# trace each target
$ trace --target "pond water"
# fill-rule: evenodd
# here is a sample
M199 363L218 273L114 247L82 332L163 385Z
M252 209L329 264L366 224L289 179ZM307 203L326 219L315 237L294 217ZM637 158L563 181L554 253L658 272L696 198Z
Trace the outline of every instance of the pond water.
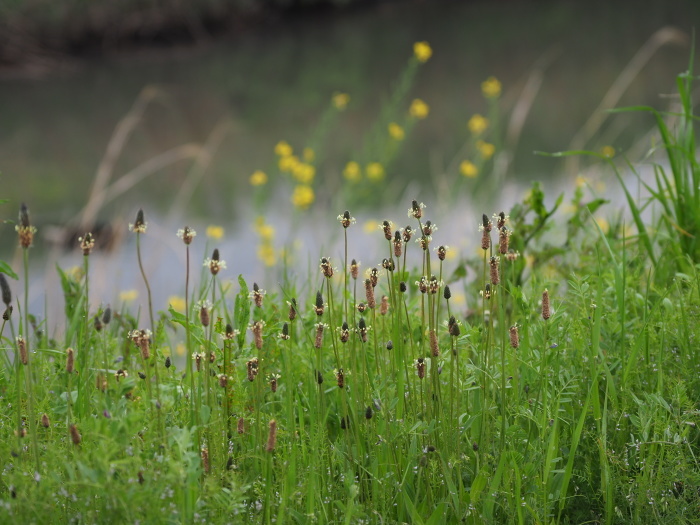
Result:
M202 229L209 224L225 225L227 253L235 254L235 274L266 275L256 255L255 216L262 215L277 231L276 242L280 247L298 238L314 260L323 248L337 251L336 215L349 205L362 224L392 216L402 226L411 198L427 201L444 223L452 225L450 244L467 247L465 229L477 224L482 211L509 206L532 180L545 180L550 188L570 188L581 167L534 155L533 151L558 151L577 146L598 150L608 144L618 152L640 155L637 145L652 123L643 115L617 115L604 119L589 139L575 143L591 116L600 116L602 100L617 81L620 95L608 99L612 106L647 104L666 109L676 75L689 67L691 22L700 20L700 3L691 0L665 1L579 2L454 1L390 2L367 8L284 19L235 38L170 52L145 52L80 64L76 69L40 79L0 79L0 167L4 217L13 217L20 201L27 201L43 234L74 219L85 204L111 136L145 88L154 95L114 160L111 181L174 149L186 156L202 144L212 146L204 164L194 167L191 158L164 165L98 208L95 219L126 224L140 206L148 211L158 247L150 256L151 269L167 284L174 276L163 269L183 258L173 232L186 221ZM402 115L414 97L429 104L430 113L407 134L381 183L346 184L341 172L348 161L366 158L368 133L392 95L417 41L429 41L434 54L421 67L401 103ZM308 212L295 213L289 199L293 185L279 175L273 148L282 139L299 151L310 144L334 93L347 93L351 101L327 129L317 153L316 201ZM489 139L507 146L501 164L489 164L480 179L468 180L458 173L470 137L466 122L475 113L488 115L489 107L481 92L481 81L495 75L504 89L500 100L502 133ZM106 297L134 282L133 240L124 249L104 256L103 293ZM40 236L33 257L68 265L79 263L80 255L49 252ZM15 234L8 225L0 230L3 257L19 261L11 252ZM268 186L254 192L248 177L258 168L269 174ZM506 131L516 108L521 132L507 136ZM37 297L47 286L36 284ZM373 243L357 237L363 247ZM476 199L479 209L468 207Z

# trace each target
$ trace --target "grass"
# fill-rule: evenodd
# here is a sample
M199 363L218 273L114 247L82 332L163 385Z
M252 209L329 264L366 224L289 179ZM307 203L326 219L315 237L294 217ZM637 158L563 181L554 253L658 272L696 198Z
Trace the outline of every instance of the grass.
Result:
M79 240L85 263L80 275L59 271L65 299L64 330L50 334L48 321L37 321L28 308L29 257L34 231L26 207L22 207L18 228L24 256L23 292L0 279L5 313L1 329L0 395L5 408L0 419L0 522L295 523L694 523L700 517L700 409L700 364L696 342L700 334L700 269L689 242L678 252L667 244L690 231L674 227L669 214L648 221L637 203L631 210L639 232L632 236L620 223L604 229L592 216L606 201L587 198L581 188L575 190L567 223L561 223L562 196L549 206L538 184L510 213L483 214L480 228L467 233L482 246L479 255L451 257L447 244L459 245L460 239L443 238L429 218L431 209L414 200L408 209L409 231L386 220L376 234L385 236L386 256L358 270L356 260L368 260L363 248L348 242L347 229L358 227L348 211L340 214L334 226L344 236L342 253L319 253L318 266L296 278L300 269L280 268L280 284L251 283L241 274L235 286L219 278L228 271L216 248L208 259L190 227L180 231L187 262L173 291L186 290L184 310L152 311L149 277L140 260L160 240L149 235L142 211L131 228L139 251L130 271L144 280L149 300L140 311L114 310L92 304L90 290L91 235ZM678 130L662 126L663 149L673 156L681 143L684 162L697 167L691 132L696 120L689 113ZM656 176L668 189L648 187L651 198L679 206L686 196L668 177ZM456 305L452 290L463 290L469 310ZM198 280L189 266L204 260L204 270ZM690 96L689 76L683 76L681 98ZM187 358L179 360L175 350L184 340ZM553 228L566 229L563 240L552 234ZM696 176L696 169L683 169L681 176Z

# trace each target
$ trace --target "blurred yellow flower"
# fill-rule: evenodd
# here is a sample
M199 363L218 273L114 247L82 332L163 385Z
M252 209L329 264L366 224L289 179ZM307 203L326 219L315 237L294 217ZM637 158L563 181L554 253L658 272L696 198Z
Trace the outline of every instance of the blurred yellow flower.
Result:
M595 217L594 219L604 234L606 234L609 232L610 228L609 222L604 218L600 217Z
M363 227L363 231L366 233L375 233L379 226L379 222L373 220L369 220L364 223Z
M270 267L275 265L277 261L277 258L274 247L270 243L265 243L257 247L257 256L266 266Z
M577 188L581 188L584 186L588 185L588 181L584 176L580 175L578 175L575 180L575 184Z
M488 127L489 123L488 119L479 114L474 114L469 120L467 124L468 128L473 135L479 135L485 131Z
M169 304L176 312L184 312L186 306L185 302L185 298L178 296L171 296L167 299Z
M266 224L263 217L260 216L256 218L254 229L264 241L269 241L273 239L275 234L275 229L271 224Z
M300 162L297 156L293 155L289 155L287 156L283 156L279 159L278 166L281 172L290 172L294 170L294 169Z
M594 186L597 193L601 194L605 192L606 190L606 186L605 182L599 180L597 181L596 181Z
M413 47L414 55L419 62L423 63L427 62L430 58L432 54L432 50L428 42L422 41L420 42L416 42Z
M292 147L285 141L281 141L276 144L274 150L275 154L279 156L284 157L292 155L293 151Z
M482 157L486 160L492 157L495 152L495 147L493 144L480 140L476 141L476 146L480 153Z
M211 239L218 240L222 239L224 235L224 231L223 227L214 225L209 225L206 229L206 236Z
M409 114L413 117L419 119L423 119L427 117L429 113L429 106L425 102L420 99L414 99L411 104L409 110Z
M72 267L66 271L66 274L70 277L75 281L79 281L83 278L84 274L84 268L81 266L74 266Z
M176 355L181 357L185 355L186 349L185 345L182 343L177 343L175 351L176 351Z
M337 93L333 95L332 102L335 108L341 111L345 109L349 103L350 99L349 95L345 93Z
M315 151L311 148L306 146L303 150L303 155L302 153L303 159L307 162L313 162L315 159Z
M456 305L461 306L466 304L466 296L462 293L455 293L453 292L451 300L452 304Z
M343 171L343 175L345 179L351 182L358 182L361 178L361 171L360 167L358 163L353 161L348 162Z
M254 186L260 186L264 185L268 182L268 178L266 174L260 170L256 170L249 178L250 184Z
M385 177L385 173L384 168L381 163L376 162L372 162L366 166L366 175L369 180L375 182L379 182Z
M497 98L501 93L501 84L499 80L495 77L491 76L481 84L481 87L483 95L488 98Z
M602 155L608 158L610 158L614 157L615 153L616 153L615 148L609 145L607 145L602 147L601 152Z
M131 289L133 290L127 290L120 292L119 296L119 300L123 302L130 302L135 300L138 296L138 292L139 291Z
M314 191L310 186L306 185L297 185L294 189L291 197L291 201L296 208L302 209L306 209L313 203L315 199L315 195Z
M388 130L391 137L395 140L400 141L404 139L405 135L404 129L398 124L392 121L388 126Z
M460 165L460 171L462 175L468 178L475 178L478 174L478 169L473 163L468 160L463 160Z
M298 182L304 184L308 184L312 182L315 176L316 171L314 166L312 165L300 162L293 167L292 172L294 179Z

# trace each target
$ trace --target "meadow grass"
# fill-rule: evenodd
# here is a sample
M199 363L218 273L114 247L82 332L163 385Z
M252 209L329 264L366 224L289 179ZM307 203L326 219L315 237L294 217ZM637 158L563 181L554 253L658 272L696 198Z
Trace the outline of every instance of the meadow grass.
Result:
M4 402L0 520L7 522L94 522L475 523L692 522L700 511L698 453L698 360L696 346L700 273L669 274L661 286L642 244L612 229L606 233L592 225L588 203L578 203L584 226L567 237L568 251L556 266L526 268L516 247L519 231L545 235L552 221L535 191L511 219L504 213L483 216L480 233L482 257L452 263L422 204L414 201L407 213L414 234L385 222L386 257L362 272L343 261L363 257L359 247L348 245L343 254L324 256L303 283L288 280L269 292L239 276L236 289L216 277L227 268L217 251L205 260L204 277L186 299L187 309L138 315L97 308L89 303L89 254L83 237L84 272L76 278L62 272L67 330L62 341L49 338L45 330L28 330L23 318L9 313L2 327L4 358L0 386ZM465 264L479 277L467 287L469 311L452 306L449 272ZM132 228L145 250L152 242L141 213ZM177 340L187 340L188 360L178 369L173 350ZM180 231L185 251L198 244L192 228ZM2 300L26 314L26 306L9 291ZM356 228L349 213L339 215L337 229ZM183 270L182 286L189 281L189 267Z

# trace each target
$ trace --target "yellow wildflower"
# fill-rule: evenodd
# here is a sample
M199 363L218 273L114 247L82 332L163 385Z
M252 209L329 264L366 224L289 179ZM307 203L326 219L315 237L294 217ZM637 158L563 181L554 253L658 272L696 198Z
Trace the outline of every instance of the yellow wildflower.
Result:
M302 153L303 159L307 162L313 162L315 159L315 151L311 148L306 146L303 150L303 155Z
M292 173L295 180L303 184L308 184L312 182L315 176L316 171L314 166L301 162L297 163L292 170Z
M184 298L179 296L171 296L167 299L169 304L176 312L184 312L186 306Z
M274 238L275 232L275 228L271 225L267 224L263 224L255 229L263 241L270 241Z
M268 177L264 172L260 170L256 170L249 178L250 184L254 186L260 186L265 185L268 181Z
M82 279L84 275L84 267L80 266L74 266L72 267L66 271L66 274L70 277L76 282L82 280Z
M343 93L337 93L333 95L332 102L335 108L340 111L344 110L347 106L350 100L349 94Z
M500 96L501 92L501 84L499 80L495 77L491 76L481 84L481 87L483 95L488 98L496 98Z
M292 147L285 141L281 141L276 144L274 150L275 154L282 157L286 157L292 155L293 151Z
M138 296L138 292L139 291L131 289L133 290L127 290L120 292L119 296L119 300L123 302L130 302L135 300Z
M608 158L610 158L614 157L615 153L615 148L609 145L607 145L602 147L601 151L602 155Z
M218 240L222 239L224 235L224 231L223 227L214 225L209 225L206 229L206 236L211 239Z
M388 126L388 130L390 135L394 140L399 141L403 140L405 136L404 129L398 124L392 121Z
M352 161L348 162L343 171L343 175L345 179L351 182L358 182L361 178L361 172L359 164L356 162Z
M604 218L600 217L596 217L595 220L598 225L604 234L606 234L609 232L610 228L609 222Z
M258 247L257 252L258 257L266 266L270 267L276 264L277 259L274 247L268 243L264 243Z
M422 41L420 42L416 42L413 47L414 55L419 62L423 63L427 62L430 58L432 54L432 49L428 42Z
M364 223L363 227L363 231L366 233L373 233L377 230L379 226L379 222L373 220L369 220Z
M463 160L460 165L460 171L462 175L468 178L475 178L478 174L478 169L473 163L468 160Z
M176 346L175 353L176 351L176 355L181 357L185 355L186 349L185 345L182 343L178 343Z
M575 180L575 184L577 188L581 188L584 186L588 185L588 181L584 176L580 175L578 175Z
M429 106L425 102L420 99L414 99L411 104L409 110L409 114L413 117L417 119L423 119L427 117L429 113Z
M294 169L300 162L297 156L293 155L287 155L289 156L284 156L279 159L278 166L281 172L290 172L294 170Z
M482 140L477 140L476 146L480 153L482 157L486 160L492 157L495 152L495 146Z
M484 132L488 128L489 122L486 118L479 114L474 114L469 120L467 125L469 129L472 134L477 136Z
M291 197L291 201L297 208L302 209L306 209L313 203L315 199L315 195L314 191L310 186L306 185L297 185L294 189L293 193Z
M376 162L372 162L366 166L366 175L369 180L375 182L379 182L385 177L385 173L384 168L381 163Z

